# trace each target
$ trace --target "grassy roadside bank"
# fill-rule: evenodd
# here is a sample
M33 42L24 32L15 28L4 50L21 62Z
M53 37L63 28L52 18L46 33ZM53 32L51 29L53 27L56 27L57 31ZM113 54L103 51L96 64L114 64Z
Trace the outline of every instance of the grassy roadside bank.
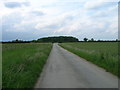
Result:
M60 43L59 45L64 48L73 53L83 58L84 58L89 61L103 68L107 71L112 73L118 76L118 43L116 42L81 42L77 43Z
M5 88L33 88L35 83L39 76L46 61L48 57L52 47L52 44L48 43L44 44L40 44L34 43L36 44L32 44L28 43L30 44L3 44L2 51L2 64L3 68L2 77L3 75L2 80L3 78L2 83L2 87Z

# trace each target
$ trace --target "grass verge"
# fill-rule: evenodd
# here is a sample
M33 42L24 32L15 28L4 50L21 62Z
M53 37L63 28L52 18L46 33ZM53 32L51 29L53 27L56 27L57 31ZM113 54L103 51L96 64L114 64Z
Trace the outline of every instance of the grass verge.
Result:
M81 42L77 43L64 43L58 44L62 47L75 54L95 64L103 68L107 71L112 73L120 77L118 74L118 42Z
M45 44L39 44L35 43L37 44L3 44L2 57L2 66L3 66L2 70L3 68L2 77L3 75L2 80L2 87L5 88L33 88L39 76L46 61L48 57L52 47L52 44L49 43Z

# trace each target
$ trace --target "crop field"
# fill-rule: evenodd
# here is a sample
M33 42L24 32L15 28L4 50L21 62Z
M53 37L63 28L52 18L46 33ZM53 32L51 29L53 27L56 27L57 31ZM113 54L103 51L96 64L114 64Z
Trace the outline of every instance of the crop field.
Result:
M118 43L116 42L81 42L77 43L64 43L58 44L61 46L69 51L70 51L79 56L89 61L90 61L95 64L103 68L108 72L110 72L118 76Z
M3 69L2 76L2 87L5 88L33 88L37 80L48 57L52 47L52 44L48 43L44 44L43 43L39 44L35 43L35 44L30 43L28 44L3 44L2 49L2 71Z

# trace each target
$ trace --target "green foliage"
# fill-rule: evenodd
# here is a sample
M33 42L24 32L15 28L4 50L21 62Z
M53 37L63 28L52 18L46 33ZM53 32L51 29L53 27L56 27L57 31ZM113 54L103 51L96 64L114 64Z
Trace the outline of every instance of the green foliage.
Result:
M88 39L89 42L94 42L95 41L92 37L89 41Z
M66 49L76 54L81 57L86 59L86 60L90 61L95 64L106 69L106 71L110 72L118 76L118 42L82 42L78 43L63 43L59 45Z
M33 88L39 76L46 61L48 57L52 47L52 44L48 43L44 44L39 44L35 43L37 44L3 44L3 52L2 50L3 56L2 54L3 59L2 63L3 67L2 78L3 79L2 82L2 87L5 88Z
M36 41L41 42L53 42L51 43L60 42L58 43L67 42L78 42L79 40L77 38L68 36L61 36L57 37L49 37L41 38Z
M82 39L86 42L88 41L88 38L86 38Z
M30 41L26 41L15 39L17 40L13 40L12 42L9 43L30 43Z

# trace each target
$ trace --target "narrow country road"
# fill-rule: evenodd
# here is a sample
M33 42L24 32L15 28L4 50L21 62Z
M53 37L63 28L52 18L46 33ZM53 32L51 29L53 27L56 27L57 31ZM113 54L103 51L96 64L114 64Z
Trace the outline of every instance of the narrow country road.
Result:
M51 52L47 62L44 68L40 78L39 77L37 84L36 82L35 88L118 88L118 78L115 76L107 72L103 69L98 67L97 66L92 64L70 52L62 48L56 44L54 44Z

